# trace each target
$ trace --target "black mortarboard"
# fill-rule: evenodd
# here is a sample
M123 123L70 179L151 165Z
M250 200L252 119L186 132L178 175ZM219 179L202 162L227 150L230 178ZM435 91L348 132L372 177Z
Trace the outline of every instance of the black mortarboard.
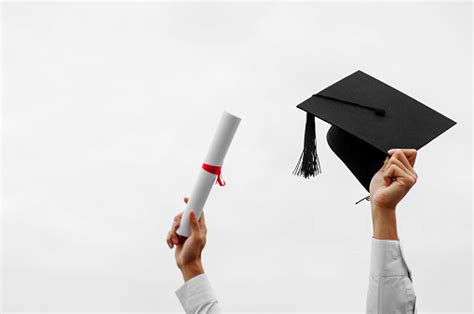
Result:
M293 173L307 178L319 174L321 171L316 150L314 116L318 117L332 125L327 134L327 140L330 147L365 188L368 192L371 178L381 167L387 155L387 151L392 148L410 148L419 149L454 125L455 122L407 95L361 71L357 71L328 87L301 103L297 107L307 112L307 117L303 152Z

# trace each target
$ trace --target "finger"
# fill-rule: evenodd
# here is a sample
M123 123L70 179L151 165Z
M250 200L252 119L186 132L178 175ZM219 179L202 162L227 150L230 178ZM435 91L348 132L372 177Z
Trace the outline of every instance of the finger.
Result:
M387 167L383 174L383 178L385 182L386 186L390 186L396 179L400 172L398 166L394 164L391 164L391 165Z
M412 167L404 153L401 149L395 149L392 153L390 158L392 159L396 159L400 161L408 171L412 171L411 170Z
M174 232L173 230L170 230L167 235L167 240L171 241L172 243L172 236Z
M176 232L178 228L179 228L183 213L179 213L181 214L176 215L174 219L172 227L170 231L170 239L173 244L180 244L182 241Z
M389 186L394 182L396 182L402 185L410 187L415 183L415 179L410 176L407 176L405 172L398 166L395 164L391 164L387 169L384 174L384 180L387 186Z
M171 240L174 245L176 245L180 244L179 235L178 237L177 233L173 233L171 237Z
M199 221L200 226L205 226L205 216L203 211L202 211L200 216Z
M172 226L172 230L176 230L179 226L182 219L183 213L182 211L181 213L180 213L174 217Z
M383 164L380 170L380 171L384 171L386 169L388 161L390 158L390 156L387 156L386 159L385 159Z
M201 230L205 231L207 234L207 227L205 221L204 212L201 212L201 215L199 219L199 223Z
M408 169L405 163L404 163L399 159L398 159L394 156L392 156L389 161L388 163L389 165L394 164L398 166L404 174L406 176L412 178L416 178L416 174L409 164L408 165L409 168Z
M407 154L406 152L405 155L406 155L408 160L412 166L413 167L414 167L416 160L417 156L417 152L416 150L412 150L415 151Z
M171 231L169 232L168 232L166 241L170 249L174 248L173 247L173 243L171 239L171 235L172 235Z
M189 199L189 197L184 197L183 199L186 204L188 203Z
M417 151L416 149L392 149L388 151L389 156L390 155L392 155L397 151L401 151L405 156L409 162L412 167L414 167L415 161L416 161Z
M172 244L176 245L180 243L180 241L178 235L177 236L176 230L173 230L169 231L169 239Z
M416 180L418 176L416 172L413 167L414 163L416 159L416 150L410 149L398 149L394 151L393 150L393 154L391 158L396 158L402 162L406 171L408 171L412 177ZM407 153L412 159L412 161L410 161L407 157Z
M191 234L199 234L200 232L200 226L195 213L196 212L192 211L191 210L189 218L191 227Z

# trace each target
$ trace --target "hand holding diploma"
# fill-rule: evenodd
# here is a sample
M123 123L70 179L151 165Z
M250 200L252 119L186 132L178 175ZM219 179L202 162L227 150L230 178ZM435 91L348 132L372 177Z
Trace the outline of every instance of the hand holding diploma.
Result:
M185 281L201 274L204 272L201 261L201 254L206 242L207 229L205 224L204 215L202 211L214 183L218 183L221 186L225 185L221 177L221 169L224 159L241 119L224 111L207 155L202 166L196 183L191 194L191 198L185 198L184 200L187 205L185 211L175 216L172 227L167 236L167 243L170 248L176 246L175 253L176 262L183 275Z
M204 213L201 213L201 217L198 220L194 212L191 210L189 218L191 230L191 234L187 239L176 234L176 231L179 227L182 220L183 212L175 216L172 227L167 236L167 243L170 248L176 246L175 253L176 264L181 271L185 282L186 281L204 272L201 260L201 254L206 242L207 229L205 224ZM184 200L187 204L189 199L185 196Z
M221 177L221 168L225 157L241 119L224 111L216 132L211 144L207 155L205 159L185 210L180 226L177 230L177 234L186 237L190 235L189 218L190 211L195 211L197 219L199 219L212 187L216 181L221 186L225 185Z

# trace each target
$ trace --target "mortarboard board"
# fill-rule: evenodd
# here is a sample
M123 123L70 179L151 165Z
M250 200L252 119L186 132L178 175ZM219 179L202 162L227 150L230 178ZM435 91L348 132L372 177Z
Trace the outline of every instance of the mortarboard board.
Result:
M380 169L387 155L387 151L392 148L410 148L419 149L454 125L455 122L407 95L361 71L357 71L312 96L297 106L307 113L304 144L304 148L297 165L292 173L308 178L319 174L321 170L316 149L315 132L315 116L327 122L332 125L329 130L326 137L330 147L364 187L368 192L371 179L376 172Z

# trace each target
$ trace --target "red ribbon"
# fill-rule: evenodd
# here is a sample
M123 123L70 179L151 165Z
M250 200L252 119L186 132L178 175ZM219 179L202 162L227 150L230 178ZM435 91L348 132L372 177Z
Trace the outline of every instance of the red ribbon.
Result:
M215 166L204 163L203 162L202 169L203 169L209 173L217 175L217 179L216 184L218 183L220 186L224 186L226 183L223 181L221 171L222 166Z

